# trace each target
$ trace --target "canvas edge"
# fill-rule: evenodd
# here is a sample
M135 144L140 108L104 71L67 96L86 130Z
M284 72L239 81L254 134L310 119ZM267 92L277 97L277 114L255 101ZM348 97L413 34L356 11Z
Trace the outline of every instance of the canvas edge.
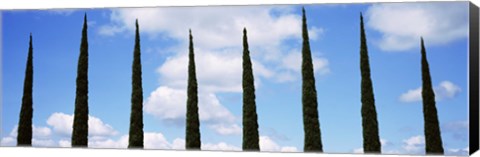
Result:
M470 2L469 5L469 140L469 156L476 152L479 148L479 8L474 3Z

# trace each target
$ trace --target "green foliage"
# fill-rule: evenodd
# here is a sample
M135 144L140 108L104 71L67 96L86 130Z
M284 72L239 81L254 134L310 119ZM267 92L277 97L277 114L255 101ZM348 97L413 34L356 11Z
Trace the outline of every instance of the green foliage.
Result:
M199 150L201 146L200 126L199 120L198 109L198 86L196 77L195 66L194 53L193 42L193 38L190 29L189 34L190 43L189 41L189 55L188 74L187 97L187 102L186 125L186 149L191 150Z
M131 106L131 115L130 120L129 137L129 141L128 148L143 148L144 144L143 139L144 141L143 124L143 99L142 76L141 56L140 47L140 40L139 31L138 20L136 20L136 34L135 36L134 57L132 65L132 83Z
M365 153L381 153L381 145L379 137L377 114L375 106L375 102L372 83L371 78L369 60L366 37L364 27L363 21L363 17L361 14L360 17L361 25L360 23L361 33L361 37L360 58L361 80L361 98L362 106L361 110L362 116L363 138L363 147Z
M302 55L302 100L304 131L305 135L304 142L304 152L321 152L323 151L321 139L321 135L318 114L317 94L315 84L314 72L309 41L307 25L306 17L304 8L302 8L302 34L303 38Z
M426 144L426 154L443 154L444 152L439 125L436 106L435 97L434 91L433 91L430 73L429 66L427 59L423 38L421 38L421 55L422 77L422 96L423 102L424 124L424 129Z
M76 91L75 106L73 127L72 140L72 147L88 147L88 50L87 27L87 17L85 13L81 40L80 53L78 62L76 84Z
M30 34L29 48L26 66L23 95L19 121L18 127L17 144L19 146L31 146L32 140L32 128L33 108L33 101L32 97L33 91L32 92L33 86L33 52L32 39L32 35Z
M250 53L248 49L247 32L245 28L243 31L244 34L243 39L243 80L242 84L243 88L243 141L242 146L243 150L250 151L259 151L259 138L257 116L256 110L255 95L254 78L252 69L252 65L250 57Z

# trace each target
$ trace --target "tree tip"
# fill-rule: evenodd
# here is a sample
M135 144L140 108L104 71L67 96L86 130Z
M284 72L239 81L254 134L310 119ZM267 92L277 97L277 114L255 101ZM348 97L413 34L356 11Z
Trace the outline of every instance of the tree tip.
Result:
M247 32L246 27L244 27L243 32L246 33Z
M302 8L302 13L305 14L305 9L303 5Z

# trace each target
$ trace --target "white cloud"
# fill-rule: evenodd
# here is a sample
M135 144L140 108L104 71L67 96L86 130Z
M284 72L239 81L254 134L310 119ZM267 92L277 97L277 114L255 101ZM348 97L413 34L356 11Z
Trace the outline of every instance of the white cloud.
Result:
M49 139L44 139L46 140L33 138L32 141L32 146L37 147L51 147L56 146L56 144L53 140Z
M118 140L114 140L110 138L100 139L93 140L89 140L88 145L88 147L93 148L127 148L128 144L128 135L122 135Z
M127 31L133 32L135 28L134 22L137 17L139 19L140 31L144 32L151 36L155 36L160 35L179 40L186 40L188 36L187 31L190 27L193 30L195 38L203 40L196 40L197 46L208 48L219 48L236 46L241 44L242 30L245 26L249 33L249 40L252 46L259 45L270 46L280 44L281 40L288 38L301 38L301 16L298 14L293 14L291 9L284 7L252 6L224 6L220 7L201 7L195 8L185 7L167 8L169 7L157 8L140 8L114 9L109 17L113 24L104 26L106 29L113 28L120 31L111 32L113 33ZM313 27L310 31L312 39L316 39L319 33L323 32L321 28Z
M171 148L171 145L166 139L162 133L145 133L144 136L145 141L144 142L144 148L147 149L167 149Z
M383 147L393 144L391 142L385 139L380 139L381 146Z
M442 81L439 85L435 90L435 94L439 96L438 100L439 99L440 100L448 98L452 98L456 96L462 90L458 86L449 81Z
M296 147L290 146L284 146L286 147L282 147L280 151L283 152L298 152L298 149Z
M57 133L68 136L72 133L73 120L73 116L62 113L54 112L47 120L47 124L52 127L53 127L53 130Z
M352 152L355 154L363 154L364 152L363 148L356 148L355 150L354 148Z
M236 146L230 145L224 142L220 142L216 144L205 143L207 144L202 144L201 149L204 150L213 150L230 151L238 151L242 150L242 149Z
M282 62L285 69L295 71L293 72L299 73L301 72L302 54L300 51L294 51L289 53L283 58ZM314 67L314 72L317 73L321 74L325 74L329 72L329 69L328 65L329 63L327 59L323 58L313 55L312 58L313 63Z
M210 127L217 132L216 133L220 134L221 135L241 135L242 133L242 129L239 125L235 124L214 124L210 125Z
M220 51L206 51L196 48L195 51L195 62L197 73L197 80L200 85L198 90L210 92L242 92L242 54L241 50L232 50L230 49L219 52ZM187 53L179 53L181 54L168 58L163 65L158 68L157 71L161 76L161 82L175 88L186 88L187 83L188 59ZM257 81L259 77L268 78L272 76L273 72L264 65L252 58L254 74Z
M39 127L33 126L33 130L32 135L33 137L42 139L49 138L51 134L51 129L47 127Z
M259 142L260 148L261 151L272 152L276 152L280 151L285 152L293 152L297 151L297 148L293 146L281 146L278 144L268 136L260 136Z
M425 139L424 136L420 135L416 136L414 136L409 138L405 140L403 140L404 145L401 147L408 152L413 153L418 153L423 151L424 152L425 143Z
M145 132L144 135L144 149L184 149L185 147L185 140L178 138L172 141L174 142L169 142L162 133L158 132ZM89 148L127 148L128 146L129 135L122 135L120 138L116 139L111 138L97 139L90 139L88 144ZM57 144L61 147L71 147L71 144L69 140L60 140Z
M399 51L408 50L419 46L420 36L423 36L427 45L441 45L468 36L468 3L460 2L443 2L439 3L396 3L374 4L373 6L369 7L366 13L367 22L367 26L383 34L382 37L378 43L376 43L382 50L389 51Z
M401 100L399 101L406 102L413 102L422 101L422 87L418 87L418 88L412 90L408 90L407 92L402 94L399 99Z
M145 104L145 112L161 119L164 120L170 121L184 125L184 122L186 110L186 91L184 90L170 88L165 86L161 86L151 93L147 100ZM209 123L230 123L234 122L236 118L231 112L221 105L218 99L215 94L209 93L199 93L199 116L200 120Z
M435 97L437 101L454 98L457 94L461 92L461 88L449 81L442 81L438 86L434 87ZM405 93L401 94L399 98L400 101L405 102L415 102L422 101L422 87L419 87L415 89L409 90Z
M256 88L260 86L263 79L282 80L276 82L286 82L298 80L294 75L294 70L287 68L277 68L283 65L282 60L292 48L283 43L288 40L301 41L301 19L300 12L296 12L290 7L247 6L228 7L168 8L143 8L113 9L110 15L110 24L100 26L100 35L113 36L123 33L132 34L135 29L135 19L138 18L141 33L152 39L159 38L172 40L176 43L164 49L174 52L156 69L160 76L159 81L161 85L149 95L145 104L145 112L169 123L184 125L185 117L188 56L188 29L192 28L199 95L199 112L200 120L219 135L238 135L240 131L236 118L217 98L217 94L223 92L242 93L242 31L245 26L248 31L248 39L251 56ZM328 59L313 55L313 60L316 72L323 73L328 73ZM312 41L319 39L324 32L323 28L316 26L310 26L309 33Z
M61 140L59 141L58 142L58 146L61 147L71 147L71 142L68 140Z
M64 113L54 112L47 120L47 124L52 127L55 132L65 136L70 136L72 132L73 128L72 129L73 123L73 115L69 115ZM93 137L100 136L112 136L117 134L118 132L115 130L109 125L104 123L98 118L93 116L89 116L89 122L88 120L89 130L89 136Z
M8 137L3 137L1 140L1 146L16 146L16 138L10 136Z
M32 125L32 145L35 146L45 147L46 146L50 146L54 145L51 140L49 140L47 139L51 137L51 129L47 127L38 127L34 125ZM18 125L16 125L12 130L7 137L2 138L1 146L15 146L17 143L17 138L16 140L18 133Z
M117 131L113 129L113 127L108 124L106 124L101 120L98 118L93 116L89 116L89 122L88 120L89 130L89 135L94 137L97 136L113 136L117 134L118 133Z
M180 138L176 138L172 143L172 147L170 148L177 150L184 150L185 148L185 140Z
M49 139L51 134L51 130L49 128L43 127L37 127L33 126L32 139L32 146L41 147L50 147L55 146L55 142L53 140ZM1 146L16 146L17 144L17 140L16 138L18 134L17 135L18 126L15 126L7 137L3 137L1 140Z

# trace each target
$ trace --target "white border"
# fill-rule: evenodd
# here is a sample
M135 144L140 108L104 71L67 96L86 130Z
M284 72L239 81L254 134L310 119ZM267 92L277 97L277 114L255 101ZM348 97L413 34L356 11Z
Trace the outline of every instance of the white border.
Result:
M142 7L165 6L195 6L218 5L247 5L270 4L291 4L328 3L363 3L386 2L424 2L432 0L298 0L294 1L290 0L244 0L240 1L210 0L186 0L178 1L156 0L88 0L77 1L69 0L2 0L0 3L0 10L23 9L41 9L64 8L96 8L119 7ZM355 156L376 157L381 156L400 157L404 156L415 157L407 155L373 155L351 154L330 154L308 153L266 153L262 152L258 153L248 152L231 152L209 151L184 151L162 150L138 150L116 149L99 149L51 148L32 148L10 147L0 147L0 154L7 157L14 156L46 156L50 157L63 156L75 157L96 156L127 156L146 157L153 156L157 157L162 156L166 157L175 156L186 156L231 157L242 157L246 156L253 157L264 157L268 156L279 157L291 157L295 156L306 157L321 157L332 156L336 157L347 156ZM0 128L1 124L1 94L0 96ZM0 36L2 30L1 25L1 12L0 15ZM480 2L471 1L479 6ZM478 152L472 156L480 156ZM2 42L0 37L0 52ZM447 0L434 0L437 1L449 1ZM0 87L2 83L0 77ZM0 64L0 73L2 67ZM0 62L1 64L1 54L0 56ZM0 95L2 91L0 90Z
M178 1L156 0L138 0L134 1L130 0L80 0L76 1L70 0L43 0L40 2L37 0L5 0L0 2L0 9L40 9L63 8L95 8L118 7L138 7L171 6L195 6L218 5L248 5L271 4L298 4L321 3L365 3L388 2L405 2L448 1L461 1L459 0L294 0L296 1L288 0L240 0L234 0L236 1L228 0L184 0Z

